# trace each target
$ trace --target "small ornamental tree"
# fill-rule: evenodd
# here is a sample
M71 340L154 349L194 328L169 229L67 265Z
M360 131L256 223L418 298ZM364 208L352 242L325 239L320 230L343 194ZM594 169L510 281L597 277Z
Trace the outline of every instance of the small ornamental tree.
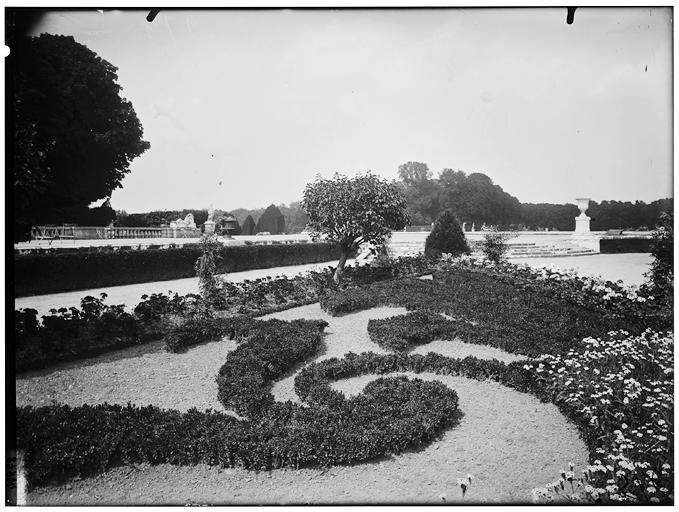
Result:
M438 258L443 254L451 254L455 256L469 253L470 249L467 243L466 239L459 222L455 215L452 212L445 210L437 219L431 232L428 236L425 243L425 256Z
M203 300L203 307L202 312L207 316L211 316L211 312L219 299L219 286L220 280L217 276L217 263L220 258L219 253L222 246L215 235L203 236L200 241L202 253L196 262L194 267L199 281L199 288L201 297Z
M245 220L243 224L242 229L241 231L243 235L253 235L255 230L256 225L252 216L248 215Z
M506 233L499 232L496 228L490 228L485 230L484 229L484 234L479 246L481 251L488 260L494 263L501 263L505 258L506 254L509 250L509 246L507 242L511 236Z
M308 227L313 241L322 237L339 245L341 252L341 256L334 275L334 281L338 283L347 259L351 253L359 248L361 244L368 243L374 246L382 246L394 230L403 229L409 221L406 211L406 199L400 186L369 173L351 178L337 173L332 179L322 179L319 175L314 182L307 184L303 194L302 206L309 217Z

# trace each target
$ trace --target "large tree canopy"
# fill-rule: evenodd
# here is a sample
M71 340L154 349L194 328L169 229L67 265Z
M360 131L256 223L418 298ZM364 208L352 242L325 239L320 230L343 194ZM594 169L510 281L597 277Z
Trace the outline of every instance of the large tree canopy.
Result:
M518 199L506 192L483 173L467 173L447 168L442 170L437 178L433 178L426 164L418 162L409 162L398 167L398 173L407 196L409 213L414 224L427 225L440 211L449 210L469 229L474 224L479 227L484 223L504 229L552 229L572 231L579 211L575 204L538 204L520 203ZM660 199L647 204L641 201L633 202L609 201L591 202L587 213L592 219L591 229L595 230L620 229L653 229L661 212L673 210L673 199Z
M416 162L408 162L399 166L398 170L398 174L404 187L408 206L408 213L413 222L419 224L424 224L432 222L436 219L440 206L439 207L438 187L436 181L432 179L432 174L426 163Z
M396 183L392 183L370 173L351 178L336 173L332 179L323 179L319 176L314 182L307 184L303 194L302 206L309 217L308 227L313 240L322 237L338 244L342 252L334 277L338 281L349 254L365 242L377 246L384 244L393 230L403 229L409 221L406 211L406 199L400 186Z
M14 196L16 221L23 226L43 222L68 222L70 213L108 196L120 185L132 161L151 146L143 138L142 126L130 102L121 97L115 67L69 36L43 34L38 37L20 37L12 49L10 66L12 75L14 140L13 148Z

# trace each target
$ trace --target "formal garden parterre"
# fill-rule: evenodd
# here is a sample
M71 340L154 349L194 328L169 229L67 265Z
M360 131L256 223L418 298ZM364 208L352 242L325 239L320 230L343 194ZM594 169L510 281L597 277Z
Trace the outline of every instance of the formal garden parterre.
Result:
M32 486L138 462L190 465L201 463L257 469L354 464L428 444L459 419L457 394L441 383L387 376L399 372L427 372L493 381L552 403L576 424L590 452L590 466L573 469L563 460L564 470L553 482L535 482L534 498L538 501L559 501L668 503L673 501L673 349L671 304L656 282L635 291L614 283L576 277L570 274L445 256L403 258L379 265L347 270L340 284L333 282L333 269L295 277L220 285L209 308L202 296L155 295L144 299L131 313L93 298L84 300L81 308L53 312L40 323L31 310L16 311L17 370L46 367L58 360L77 359L111 349L163 339L168 351L181 352L208 341L230 338L238 341L238 347L229 353L217 376L219 402L240 417L213 410L180 412L150 406L120 405L18 407L18 448L23 450ZM307 365L295 377L295 389L302 403L276 402L271 393L272 383L319 353L325 322L258 320L255 316L317 301L334 316L382 305L404 306L410 313L369 323L369 336L392 354L352 354ZM440 338L490 345L531 359L510 364L473 358L458 359L435 354L408 354L413 347ZM385 375L351 399L330 387L331 382L363 374ZM415 278L430 273L432 281Z

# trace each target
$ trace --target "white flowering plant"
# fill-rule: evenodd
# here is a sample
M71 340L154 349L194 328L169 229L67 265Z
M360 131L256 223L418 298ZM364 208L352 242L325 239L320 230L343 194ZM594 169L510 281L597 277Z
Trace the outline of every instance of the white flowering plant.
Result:
M631 336L625 331L612 332L603 339L587 338L577 347L564 355L546 355L523 366L555 396L554 402L575 411L588 426L586 434L591 449L595 455L593 462L576 477L572 467L556 481L533 491L534 501L673 503L673 336L670 332L660 333L648 330L637 336Z

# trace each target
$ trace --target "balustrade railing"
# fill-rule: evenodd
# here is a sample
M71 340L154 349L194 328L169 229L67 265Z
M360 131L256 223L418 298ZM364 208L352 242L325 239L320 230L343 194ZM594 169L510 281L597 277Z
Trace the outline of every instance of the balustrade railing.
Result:
M37 226L32 228L30 237L34 240L86 239L133 239L156 238L197 238L201 236L200 228L143 227L102 227L80 226Z

